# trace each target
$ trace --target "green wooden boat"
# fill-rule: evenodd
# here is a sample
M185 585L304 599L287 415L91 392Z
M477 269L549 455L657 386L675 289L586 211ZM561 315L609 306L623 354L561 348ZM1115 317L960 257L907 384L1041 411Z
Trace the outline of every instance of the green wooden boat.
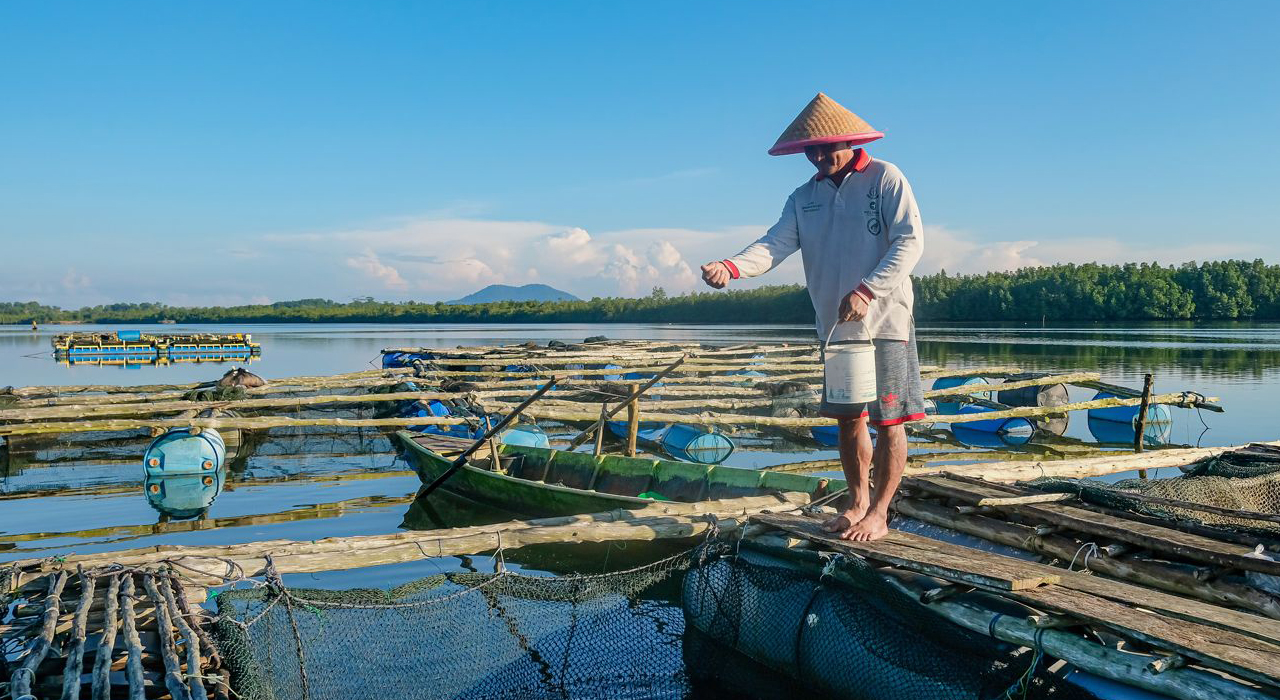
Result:
M640 508L661 500L688 502L763 495L779 492L799 492L816 499L844 487L844 480L807 475L769 472L753 469L608 455L595 457L590 454L514 445L498 445L500 470L492 469L487 455L463 466L441 487L484 504L500 507L518 515L537 517L600 512L621 508ZM408 459L425 485L448 469L453 460L431 448L440 446L437 439L410 431L399 431L396 436L405 445Z

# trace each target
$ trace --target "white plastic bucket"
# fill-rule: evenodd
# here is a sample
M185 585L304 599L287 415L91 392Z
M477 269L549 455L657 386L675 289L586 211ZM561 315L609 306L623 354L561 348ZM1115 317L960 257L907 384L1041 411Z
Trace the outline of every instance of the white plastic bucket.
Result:
M825 379L825 397L827 402L833 404L857 404L875 401L877 391L874 346L870 343L849 344L827 345L824 351Z

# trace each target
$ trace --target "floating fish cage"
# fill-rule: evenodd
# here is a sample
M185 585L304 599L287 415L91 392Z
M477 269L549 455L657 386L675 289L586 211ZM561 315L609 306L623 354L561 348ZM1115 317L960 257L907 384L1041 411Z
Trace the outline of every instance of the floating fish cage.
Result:
M56 335L51 341L56 359L74 362L92 360L102 363L130 364L130 360L146 361L163 358L173 361L208 359L214 357L225 359L247 358L261 353L261 345L252 342L250 334L241 333L221 334L146 334L136 330L109 332L80 332Z

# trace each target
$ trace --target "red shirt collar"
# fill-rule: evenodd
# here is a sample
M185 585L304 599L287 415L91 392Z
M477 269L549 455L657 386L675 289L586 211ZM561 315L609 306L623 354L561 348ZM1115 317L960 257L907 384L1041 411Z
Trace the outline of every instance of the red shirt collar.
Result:
M859 148L855 150L854 156L838 174L847 175L854 172L863 172L869 165L872 159L869 153L864 148ZM815 181L822 181L826 176L819 174L815 176Z

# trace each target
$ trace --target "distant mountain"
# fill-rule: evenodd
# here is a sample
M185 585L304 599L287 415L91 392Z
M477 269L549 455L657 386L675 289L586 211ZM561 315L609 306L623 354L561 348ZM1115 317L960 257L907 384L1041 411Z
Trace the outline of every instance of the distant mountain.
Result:
M486 287L470 295L445 303L459 305L480 304L510 301L518 302L535 301L579 301L578 297L543 284L529 284L517 287L507 285L495 284Z

